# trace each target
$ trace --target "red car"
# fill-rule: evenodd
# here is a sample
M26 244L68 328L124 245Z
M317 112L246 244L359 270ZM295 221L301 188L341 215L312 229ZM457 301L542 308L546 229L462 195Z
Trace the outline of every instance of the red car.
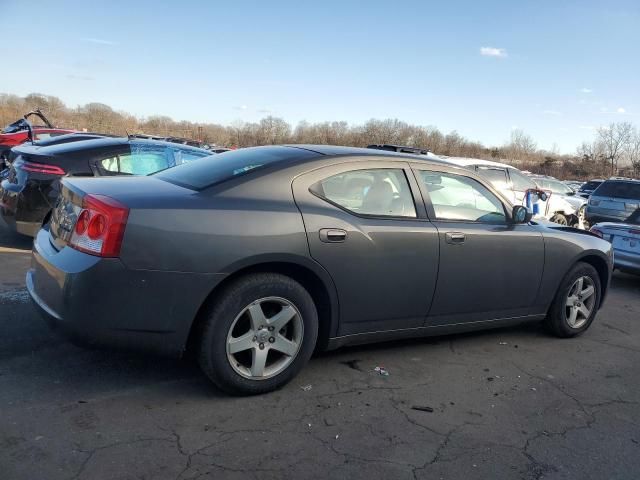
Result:
M51 137L75 132L75 130L57 128L53 126L41 111L38 109L28 113L24 117L2 129L0 136L0 171L5 168L5 162L9 157L9 153L12 148L25 142L31 139L35 141ZM31 116L37 116L45 125L31 125L28 119Z

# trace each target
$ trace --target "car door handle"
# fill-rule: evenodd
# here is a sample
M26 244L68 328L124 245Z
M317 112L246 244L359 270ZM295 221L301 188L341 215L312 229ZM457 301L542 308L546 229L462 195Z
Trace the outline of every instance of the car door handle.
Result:
M319 230L319 237L322 242L329 243L333 243L344 242L347 236L347 232L343 229L329 228L324 228Z
M447 232L445 235L446 242L450 244L462 244L465 242L466 236L464 233L460 232Z

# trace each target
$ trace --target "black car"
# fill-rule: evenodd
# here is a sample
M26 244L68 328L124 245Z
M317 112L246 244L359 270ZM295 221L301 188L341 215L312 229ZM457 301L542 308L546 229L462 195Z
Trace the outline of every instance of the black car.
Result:
M0 216L10 228L22 234L33 236L47 220L58 196L61 177L91 177L129 175L145 175L196 159L211 155L210 151L185 145L161 141L132 138L112 137L100 137L92 139L45 146L35 144L23 145L13 148L11 158L11 166L0 178Z
M577 195L583 198L587 198L605 181L602 179L594 179L589 181L588 181L581 186L577 193Z

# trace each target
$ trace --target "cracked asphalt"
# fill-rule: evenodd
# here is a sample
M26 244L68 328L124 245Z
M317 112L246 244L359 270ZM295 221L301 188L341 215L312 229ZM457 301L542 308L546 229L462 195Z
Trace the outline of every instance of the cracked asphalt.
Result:
M608 301L590 330L578 339L560 340L548 335L538 324L470 334L348 348L316 356L294 381L278 392L251 398L229 398L207 382L192 360L177 361L118 352L80 349L51 333L30 304L23 287L23 271L28 264L29 241L0 231L0 478L8 480L109 479L279 479L283 478L490 479L640 479L640 278L616 273ZM384 377L373 370L382 365L390 374Z

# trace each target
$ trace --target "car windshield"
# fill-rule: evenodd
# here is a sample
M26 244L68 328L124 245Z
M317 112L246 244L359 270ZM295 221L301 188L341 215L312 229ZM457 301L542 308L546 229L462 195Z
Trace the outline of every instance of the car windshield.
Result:
M612 181L604 181L595 191L592 195L622 198L627 199L640 200L640 182Z
M317 153L297 148L285 147L258 147L241 149L210 156L158 172L154 176L172 183L192 189L197 190L203 189L256 169L294 158L298 159L317 156Z

